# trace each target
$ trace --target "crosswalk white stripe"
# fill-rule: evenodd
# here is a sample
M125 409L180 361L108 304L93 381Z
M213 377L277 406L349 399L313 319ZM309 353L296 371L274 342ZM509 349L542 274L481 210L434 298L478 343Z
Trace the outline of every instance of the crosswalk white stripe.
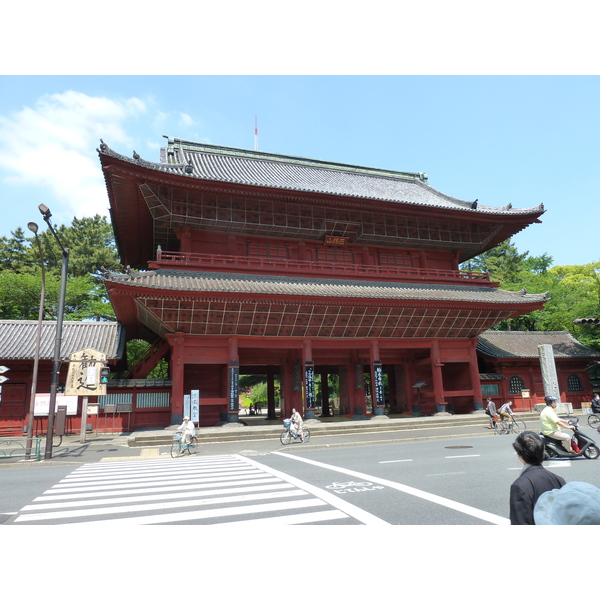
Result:
M228 503L280 498L301 495L305 495L309 493L301 489L294 489L289 491L258 494L244 494L237 496L222 498L210 498L173 502L162 502L150 504L90 509L81 509L60 511L48 513L34 514L28 514L19 516L15 521L28 521L69 518L85 517L130 512L138 512L154 510L160 511L193 506L200 506L218 503Z
M255 519L249 519L238 521L231 521L220 523L214 523L213 526L222 527L244 525L293 525L313 523L332 520L345 519L351 518L347 514L339 510L334 509L330 510L300 513Z
M196 480L201 479L206 480L210 480L213 474L207 475L192 473L175 473L168 475L157 474L153 476L150 474L144 477L127 477L112 479L86 480L77 482L72 482L64 484L60 482L51 489L72 489L78 486L87 485L106 484L117 483L125 481L130 482L158 481L163 480L181 481L184 477L190 480ZM258 473L257 469L240 469L238 470L228 471L221 476Z
M212 460L208 457L185 456L174 460L161 459L157 460L141 460L130 462L98 463L92 463L80 466L77 470L83 472L90 472L133 471L151 469L167 465L171 468L185 468L191 465L198 465L215 466L240 463L236 457L227 456L219 460Z
M88 488L96 491L90 492L59 494L48 496L48 491L44 495L34 499L33 502L52 500L79 499L97 497L99 496L106 497L128 494L128 495L149 493L166 492L170 491L175 492L187 490L220 488L225 490L228 486L237 485L249 485L279 481L279 479L269 475L263 476L251 477L245 480L227 481L222 481L210 483L197 483L181 485L173 485L153 487L147 487L146 484L139 484L143 487L132 487L129 489L118 486L122 489L114 490L105 490L104 487L100 488Z
M227 517L248 514L289 510L297 510L327 504L318 498L303 500L289 501L277 503L259 504L194 511L122 518L85 522L86 527L90 525L108 526L113 525L121 526L181 522L185 521Z
M46 491L45 494L61 494L71 492L76 492L98 490L109 490L147 487L156 485L157 482L167 484L172 481L179 484L194 483L198 483L197 478L191 478L184 480L180 477L159 477L139 482L132 482L113 484L92 485L88 484L82 487L64 488L52 488ZM266 476L261 472L257 471L250 474L242 475L227 476L206 478L202 479L202 483L219 482L250 480Z
M133 478L142 479L146 477L154 476L161 473L173 473L172 469L164 469L162 470L156 470L143 473L133 474L128 473L122 474L100 475L101 476L91 475L77 476L71 475L66 478L64 485L80 484L86 481L115 481ZM196 474L200 475L204 474L208 475L217 472L221 473L234 472L246 472L252 469L248 466L239 465L225 468L212 468L208 469L202 468L196 468L178 472L179 475L184 474Z
M21 511L46 510L53 510L65 508L114 504L123 504L135 502L153 502L161 500L213 496L219 494L232 494L242 492L248 493L253 492L293 487L292 484L283 482L239 488L223 488L208 490L201 490L182 492L130 497L123 496L116 498L108 498L81 500L76 500L58 501L44 504L28 505L22 508Z

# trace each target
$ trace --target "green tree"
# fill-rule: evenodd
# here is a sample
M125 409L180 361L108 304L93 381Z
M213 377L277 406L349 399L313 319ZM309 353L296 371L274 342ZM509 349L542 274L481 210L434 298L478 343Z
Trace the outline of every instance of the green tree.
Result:
M114 320L115 316L101 279L98 275L102 267L114 270L121 269L111 227L105 217L97 216L74 220L70 227L62 226L57 229L57 233L64 247L69 248L69 264L65 303L65 318L72 320L94 319L99 320ZM23 230L19 228L8 237L0 237L0 317L6 319L35 319L38 313L41 284L41 272L39 252L33 235L25 239ZM46 273L45 318L54 320L57 315L62 263L62 250L50 230L38 232L45 264Z

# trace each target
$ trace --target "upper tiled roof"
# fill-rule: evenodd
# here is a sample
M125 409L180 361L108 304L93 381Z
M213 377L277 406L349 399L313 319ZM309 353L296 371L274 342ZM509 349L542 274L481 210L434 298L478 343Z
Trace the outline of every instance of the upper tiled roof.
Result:
M127 275L115 273L105 275L107 280L135 287L145 287L155 289L215 293L224 293L307 296L361 298L388 300L416 300L474 302L512 304L524 304L544 302L547 298L545 294L527 294L523 291L513 292L491 287L460 286L429 284L381 282L260 275L187 271L159 269L155 271L133 272Z
M525 209L514 209L510 204L497 208L457 199L442 193L427 184L427 176L423 173L413 173L371 168L283 155L204 144L168 137L168 146L162 150L160 163L143 160L136 152L131 159L112 151L103 141L98 152L147 168L193 178L294 191L307 192L402 203L424 206L492 214L540 214L544 212L543 205Z
M61 349L60 356L61 360L68 360L72 353L88 348L92 348L105 354L108 360L118 359L122 356L125 344L125 332L119 323L113 322L99 322L63 321ZM32 321L2 320L0 324L0 360L34 360L38 321ZM53 360L56 329L56 321L43 321L41 335L39 360Z
M555 358L562 358L573 357L595 359L600 359L600 353L582 345L566 331L531 332L525 331L487 331L479 336L477 351L492 357L503 358L535 358L539 357L538 346L547 344L552 345Z

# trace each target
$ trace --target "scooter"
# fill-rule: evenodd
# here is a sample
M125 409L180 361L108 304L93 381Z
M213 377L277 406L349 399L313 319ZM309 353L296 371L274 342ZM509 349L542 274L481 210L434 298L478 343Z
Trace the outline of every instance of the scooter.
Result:
M577 445L578 452L574 454L567 452L560 441L554 439L546 436L540 433L540 436L543 440L545 445L544 460L551 458L571 458L583 456L588 459L597 459L600 455L600 450L593 440L579 430L578 423L578 419L568 421L570 425L574 426L572 441Z

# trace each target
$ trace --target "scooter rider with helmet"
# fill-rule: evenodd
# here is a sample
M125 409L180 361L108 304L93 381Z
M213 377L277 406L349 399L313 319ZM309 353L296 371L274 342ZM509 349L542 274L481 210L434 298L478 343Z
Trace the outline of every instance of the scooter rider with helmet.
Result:
M574 430L575 428L567 422L559 418L555 410L559 399L555 396L547 395L545 399L546 406L542 411L540 415L541 429L542 434L553 439L560 441L567 452L577 454L571 447L571 438L566 432L562 432L561 428Z

